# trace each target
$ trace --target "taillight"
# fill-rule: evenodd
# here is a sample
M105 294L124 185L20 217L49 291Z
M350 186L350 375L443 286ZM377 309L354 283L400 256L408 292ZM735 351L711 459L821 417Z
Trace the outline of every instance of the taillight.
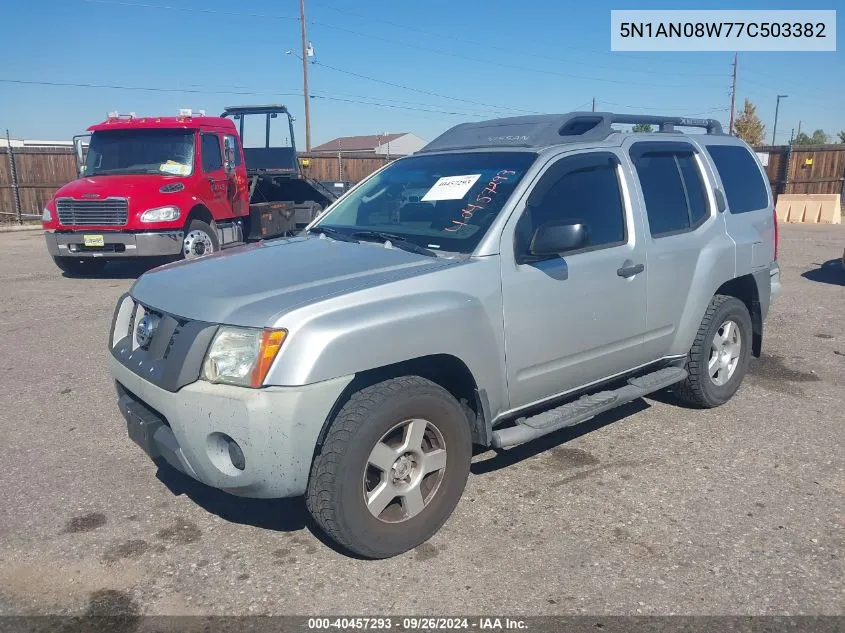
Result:
M778 221L776 211L773 211L774 233L774 260L776 261L778 258L778 243L779 239L778 228Z

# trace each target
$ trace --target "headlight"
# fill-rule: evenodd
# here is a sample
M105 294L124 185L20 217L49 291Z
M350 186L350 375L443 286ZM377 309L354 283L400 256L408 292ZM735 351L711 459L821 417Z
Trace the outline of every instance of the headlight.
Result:
M180 216L180 209L175 206L166 206L157 208L150 209L143 212L140 217L140 221L146 223L170 221L177 220Z
M43 207L42 218L42 222L43 222L47 223L52 221L52 215L50 211L47 207Z
M258 329L221 326L211 344L204 360L202 371L202 378L213 383L222 383L257 388L261 386L287 334L285 330Z

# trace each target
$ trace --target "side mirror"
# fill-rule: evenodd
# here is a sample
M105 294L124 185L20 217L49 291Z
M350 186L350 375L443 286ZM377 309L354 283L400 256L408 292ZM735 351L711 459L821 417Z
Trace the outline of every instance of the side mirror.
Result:
M587 225L576 220L553 220L542 225L536 230L529 246L529 253L536 257L546 257L585 247L589 244L589 231Z
M82 134L73 137L73 141L77 171L78 176L81 177L85 175L86 168L87 154L88 147L90 142L91 134Z
M227 173L230 174L234 171L236 161L235 158L235 153L236 149L233 142L232 137L226 136L224 138L224 167Z

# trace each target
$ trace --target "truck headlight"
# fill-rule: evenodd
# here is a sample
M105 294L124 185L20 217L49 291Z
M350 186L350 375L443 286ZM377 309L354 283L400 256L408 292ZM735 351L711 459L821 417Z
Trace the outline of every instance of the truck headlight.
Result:
M287 330L271 329L261 329L221 326L212 341L203 364L201 377L210 382L257 388L261 386L287 334Z
M175 206L166 206L162 207L150 209L143 212L140 217L140 221L146 223L172 221L177 220L180 216L181 212L179 208Z
M52 221L52 215L50 211L47 207L43 207L42 218L42 222L48 223Z

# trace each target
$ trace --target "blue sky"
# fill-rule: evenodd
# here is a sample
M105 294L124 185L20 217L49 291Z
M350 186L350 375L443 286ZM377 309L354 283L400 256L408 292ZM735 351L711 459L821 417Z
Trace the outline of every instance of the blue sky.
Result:
M588 108L594 96L599 110L714 117L727 124L732 53L614 53L610 51L610 9L730 8L737 9L835 9L838 2L820 1L807 8L803 3L778 1L712 2L568 2L564 0L482 1L306 0L308 35L315 48L317 64L310 66L313 145L344 135L410 131L428 140L460 121L531 112L560 112ZM142 115L175 113L182 106L217 114L225 104L285 102L295 114L298 145L305 149L301 62L284 51L300 49L298 0L30 0L23 2L4 0L0 13L4 40L0 80L0 132L6 128L17 138L67 139L114 110ZM845 54L840 36L836 52L794 53L746 52L739 55L738 108L746 97L756 103L770 142L777 93L791 95L781 102L777 141L785 142L801 120L802 131L821 128L833 136L845 127ZM152 88L156 91L11 83L7 80Z

